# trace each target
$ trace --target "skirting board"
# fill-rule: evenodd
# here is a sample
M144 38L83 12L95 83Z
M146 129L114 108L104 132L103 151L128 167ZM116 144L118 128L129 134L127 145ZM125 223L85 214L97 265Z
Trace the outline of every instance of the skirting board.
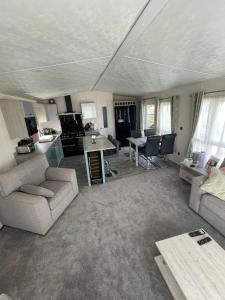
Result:
M159 255L154 258L159 269L170 291L172 295L175 300L185 300L186 298L183 294L181 290L171 272L169 268L164 261L162 255Z

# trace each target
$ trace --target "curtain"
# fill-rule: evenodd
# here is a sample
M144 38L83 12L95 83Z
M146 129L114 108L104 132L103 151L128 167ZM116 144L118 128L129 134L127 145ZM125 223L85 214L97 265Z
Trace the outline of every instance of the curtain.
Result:
M142 111L142 101L141 97L137 97L136 100L136 129L141 129L142 125L141 127Z
M172 133L176 133L176 129L178 124L179 108L179 101L180 97L178 96L172 96L171 99L171 131Z
M144 130L144 101L142 98L140 105L141 106L140 109L140 129L143 130Z
M167 101L160 101L159 106L159 133L162 134L170 134L171 132L171 100Z
M204 96L204 92L200 91L200 92L193 93L191 96L191 98L193 105L192 121L191 134L191 139L188 147L187 156L190 158L193 152L193 138L195 133L199 118L201 107L202 101Z
M213 155L221 159L225 157L225 100L225 96L205 96L202 101L202 103L196 128L192 141L192 145L193 151L206 151L206 161L209 156Z

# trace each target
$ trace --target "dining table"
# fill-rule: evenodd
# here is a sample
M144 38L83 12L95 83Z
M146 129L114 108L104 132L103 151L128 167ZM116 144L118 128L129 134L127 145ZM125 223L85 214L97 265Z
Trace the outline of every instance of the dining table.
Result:
M139 154L138 156L139 147L141 147L145 145L147 138L146 136L144 137L137 138L129 137L127 139L129 142L129 156L131 161L132 159L132 149L133 149L131 145L134 145L135 147L135 163L137 168L138 166L138 160Z

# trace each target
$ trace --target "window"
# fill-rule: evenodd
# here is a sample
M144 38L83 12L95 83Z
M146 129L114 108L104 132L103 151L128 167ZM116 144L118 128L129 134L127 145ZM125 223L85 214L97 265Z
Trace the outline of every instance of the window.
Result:
M171 132L171 101L160 101L159 106L159 133L162 134L170 134Z
M217 96L207 97L205 96L202 101L201 109L200 110L199 117L194 136L192 141L193 145L193 151L205 151L207 154L207 156L213 155L217 157L222 159L225 155L225 117L224 119L225 113L225 96Z
M156 118L156 101L152 100L154 101L149 101L144 104L144 129L155 128Z

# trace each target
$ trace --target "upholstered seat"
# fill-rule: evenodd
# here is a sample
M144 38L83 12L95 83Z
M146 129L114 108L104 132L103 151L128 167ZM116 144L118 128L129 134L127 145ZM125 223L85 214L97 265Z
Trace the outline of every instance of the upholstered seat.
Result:
M218 198L210 194L204 194L202 197L200 209L200 214L203 207L208 209L208 210L213 212L216 215L222 219L225 220L225 201Z
M193 178L192 181L192 185L189 203L189 206L197 213L201 216L207 221L222 234L225 236L225 201L220 199L217 197L207 193L201 189L202 184L205 182L208 177L209 176L202 175L204 176L198 176Z
M47 180L40 184L40 186L48 189L54 192L55 194L55 196L51 198L47 198L49 205L51 210L54 210L59 203L60 203L62 199L66 198L68 193L70 193L71 188L71 183L69 182L63 182Z
M75 169L59 168L53 168L49 166L45 155L38 155L38 156L27 161L17 166L11 170L3 174L0 174L0 220L2 224L44 235L68 206L78 193L78 187ZM41 194L32 194L32 185L34 185L33 190L39 190L35 187L40 186L46 188L54 193L53 198L48 198ZM31 185L31 189L26 190L20 191L20 187L25 185Z

